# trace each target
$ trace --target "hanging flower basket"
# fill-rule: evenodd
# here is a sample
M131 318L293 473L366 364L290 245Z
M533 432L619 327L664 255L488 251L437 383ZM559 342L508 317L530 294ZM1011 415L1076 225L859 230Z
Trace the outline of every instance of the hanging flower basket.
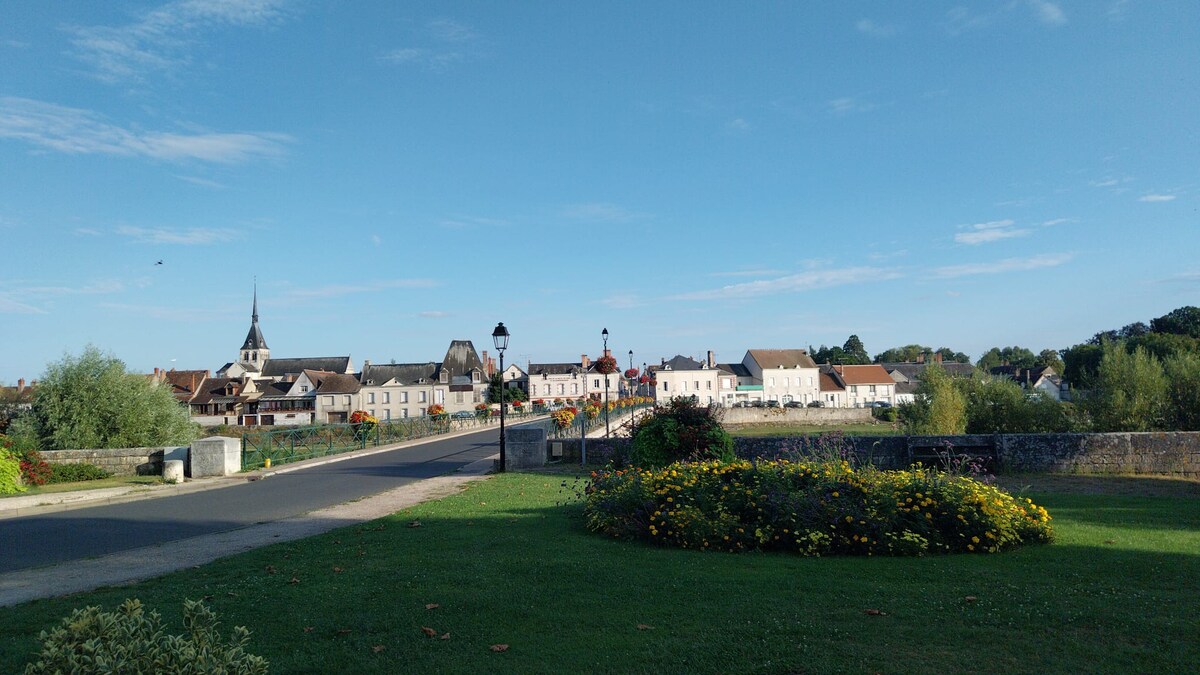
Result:
M594 368L595 372L605 375L609 375L618 372L619 368L615 357L611 356L603 356L597 359L594 363Z

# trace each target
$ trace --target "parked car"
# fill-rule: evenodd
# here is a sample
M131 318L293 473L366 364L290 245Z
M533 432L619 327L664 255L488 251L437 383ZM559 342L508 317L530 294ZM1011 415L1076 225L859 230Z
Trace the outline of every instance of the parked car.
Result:
M473 419L476 417L475 413L468 411L457 411L451 415L451 418L460 420Z
M804 407L804 404L798 401L789 401L784 404L784 408L800 408Z
M807 407L814 408L820 408L824 407L824 403L818 400L814 400L807 404Z
M766 407L771 408L776 408L780 407L779 401L774 399L766 401Z
M867 403L864 407L877 408L891 408L892 404L888 402L884 401L873 401Z
M750 403L751 407L757 408L761 408L765 407L765 402L761 400L755 400Z

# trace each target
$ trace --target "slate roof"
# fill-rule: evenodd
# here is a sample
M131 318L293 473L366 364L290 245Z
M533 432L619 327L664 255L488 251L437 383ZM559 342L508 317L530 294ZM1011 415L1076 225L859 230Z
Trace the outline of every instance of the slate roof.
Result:
M304 372L313 383L315 394L340 394L355 393L359 391L361 387L358 377L352 374L309 371Z
M226 398L231 395L226 393L228 387L232 387L232 397L241 393L241 380L236 378L207 377L198 384L196 392L189 402L194 405L208 404L219 398Z
M704 369L704 365L698 361L681 355L678 355L660 365L660 369L665 370L677 371L700 370Z
M776 368L817 368L816 364L804 349L752 349L747 352L755 362L763 369Z
M256 290L255 288L252 315L252 323L243 345L242 349L267 349L266 343L258 324L257 299Z
M439 376L440 364L431 362L425 363L389 364L375 364L365 365L359 377L362 386L381 386L395 378L399 384L407 386L421 384L423 379L426 384L437 382Z
M894 371L898 371L910 380L919 379L924 371L930 364L926 363L905 362L885 363L878 364L890 373ZM941 364L948 375L955 377L970 377L974 374L975 368L972 364L945 362Z
M293 383L287 382L263 379L265 380L254 380L260 391L260 398L265 397L275 397L273 398L287 397Z
M298 375L306 370L320 371L334 373L345 373L351 369L349 356L340 356L338 357L318 357L282 359L278 358L272 358L265 361L262 368L261 375L265 377L276 378L282 378L288 375Z
M1057 373L1053 369L1046 366L1042 366L1030 368L1025 368L1010 365L995 367L990 369L990 374L1001 377L1006 377L1022 384L1027 383L1036 384L1044 375L1053 381L1056 380Z
M740 378L751 378L752 375L748 368L742 363L725 363L723 364L717 364L718 368L729 372Z
M580 363L529 363L529 376L532 377L536 375L562 375L577 374L585 372L585 370Z
M451 376L467 374L474 370L484 371L482 362L471 340L452 340L441 364L442 369L448 372Z

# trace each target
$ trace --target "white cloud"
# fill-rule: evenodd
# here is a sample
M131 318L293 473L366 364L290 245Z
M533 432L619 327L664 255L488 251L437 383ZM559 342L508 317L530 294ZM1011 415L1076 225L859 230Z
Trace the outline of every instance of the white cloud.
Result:
M422 311L417 314L418 318L434 319L447 318L453 315L444 311Z
M454 215L440 221L439 225L446 228L455 229L463 229L481 227L505 227L509 225L508 221L502 219L464 215Z
M129 237L136 243L155 244L167 244L198 245L218 243L235 240L240 237L240 233L232 229L220 228L190 228L185 230L166 228L146 228L131 226L118 226L114 232L119 235Z
M870 19L864 18L856 22L855 26L857 30L865 34L877 37L889 37L894 35L898 32L898 28L893 25L883 24L877 23Z
M1028 4L1030 5L1039 21L1048 25L1063 25L1067 23L1067 18L1064 12L1056 3L1045 0L1028 0Z
M599 222L626 222L647 217L645 214L629 210L615 204L598 202L569 205L560 212L563 217L579 220Z
M293 299L308 299L337 297L351 294L366 293L376 293L392 289L403 288L430 288L440 285L436 281L429 279L393 279L355 285L347 284L326 286L308 289L293 289L287 292L287 296Z
M1048 227L1063 224L1069 223L1078 222L1078 219L1074 218L1057 218L1042 222L1042 226Z
M761 280L730 285L716 289L679 294L668 298L674 300L718 300L744 298L783 293L795 293L850 284L883 281L898 278L903 275L897 270L873 267L854 267L838 269L822 269L812 270L768 280Z
M436 19L425 24L423 33L417 40L427 46L407 46L391 50L379 56L379 61L400 65L419 65L431 70L440 71L452 65L466 60L478 38L476 31L470 27L449 19Z
M712 272L707 275L711 277L756 277L781 275L785 273L781 270L773 269L751 269L749 270L743 270L719 272Z
M77 234L85 236L101 236L104 234L101 231L93 228L77 228L73 231Z
M1010 219L1005 220L985 222L960 227L967 228L968 232L961 232L954 235L954 242L963 244L975 245L1028 235L1031 230L1020 228L1013 228L1014 221Z
M74 36L71 41L75 49L74 55L92 67L96 78L109 83L141 78L151 71L168 71L190 61L190 51L198 42L198 36L209 30L227 27L255 26L273 22L283 17L284 0L178 0L144 13L133 23L120 26L75 26L67 29Z
M1159 202L1168 202L1176 199L1177 195L1161 194L1148 194L1139 198L1139 201L1144 202L1156 203Z
M23 98L1 97L0 102L0 137L24 141L33 145L69 154L105 154L121 156L139 156L174 162L193 160L220 163L239 163L283 154L283 144L292 139L284 134L264 132L200 133L186 134L150 131L131 131L112 124L93 112Z
M933 273L934 278L955 278L965 276L996 274L1054 267L1067 263L1073 258L1073 254L1043 254L1024 258L1010 258L994 262L980 263L972 263L934 268Z
M638 296L634 294L616 294L602 300L600 303L611 309L629 309L644 306L646 303Z
M854 113L868 112L878 107L875 103L861 101L853 97L842 97L828 101L827 108L830 113L836 115L846 115Z
M197 185L217 189L225 189L227 186L218 182L203 178L194 176L180 175L176 174L175 177L180 180Z
M727 128L734 131L748 131L752 126L744 119L739 117L732 120L727 124Z
M478 36L475 30L470 27L455 21L443 18L430 21L427 25L428 30L433 37L439 40L447 42L466 42L475 40Z
M0 314L6 313L9 314L44 314L47 313L43 310L13 299L8 294L0 293Z

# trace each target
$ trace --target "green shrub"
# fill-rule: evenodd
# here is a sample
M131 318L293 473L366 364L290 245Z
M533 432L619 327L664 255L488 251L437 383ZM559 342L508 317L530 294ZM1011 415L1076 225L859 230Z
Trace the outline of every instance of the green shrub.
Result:
M18 457L6 448L0 447L0 495L8 495L23 492L26 488L22 482L20 461Z
M877 420L885 422L897 422L897 409L894 407L877 407L872 409L872 417Z
M1053 538L1047 512L1027 499L1016 499L999 489L967 477L919 467L903 471L856 470L846 462L737 461L729 462L676 463L661 469L609 470L595 473L585 492L585 517L588 528L618 538L642 540L666 546L734 551L777 550L809 555L915 555L958 552L994 553L1028 543L1048 542Z
M216 614L200 602L184 600L183 621L187 635L166 635L160 615L155 610L146 616L138 599L126 600L115 612L103 612L99 606L77 609L57 627L39 634L43 650L25 669L25 674L97 672L110 673L267 673L268 663L264 658L246 653L244 648L249 639L249 631L243 627L235 627L230 642L223 642L217 630L219 624Z
M98 480L108 478L112 476L111 472L95 465L84 463L75 463L71 464L54 464L50 465L51 472L48 482L52 484Z
M715 408L699 406L692 398L674 398L664 406L659 406L637 423L633 436L633 447L630 458L635 465L645 467L661 467L680 460L733 459L733 439L721 425Z

